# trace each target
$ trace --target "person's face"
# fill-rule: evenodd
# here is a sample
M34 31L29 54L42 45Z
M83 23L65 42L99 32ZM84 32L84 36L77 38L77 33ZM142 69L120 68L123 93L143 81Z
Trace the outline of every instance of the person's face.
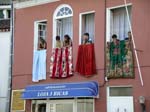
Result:
M113 42L116 42L117 40L117 38L113 38Z
M83 40L88 40L88 36L84 35L83 36Z
M131 37L131 32L128 32L128 37Z
M129 44L129 40L126 40L125 43L127 46Z
M64 40L67 41L67 37L64 37Z

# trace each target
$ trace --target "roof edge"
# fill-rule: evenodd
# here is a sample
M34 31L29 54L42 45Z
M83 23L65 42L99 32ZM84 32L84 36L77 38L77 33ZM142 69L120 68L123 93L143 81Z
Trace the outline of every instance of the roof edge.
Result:
M61 0L29 0L31 1L18 2L14 1L14 8L19 9L31 7L39 5L43 5L43 4L55 2L59 1Z

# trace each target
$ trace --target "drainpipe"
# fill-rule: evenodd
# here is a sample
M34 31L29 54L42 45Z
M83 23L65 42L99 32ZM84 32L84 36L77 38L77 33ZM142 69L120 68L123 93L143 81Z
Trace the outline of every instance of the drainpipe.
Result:
M11 1L11 21L10 25L11 37L11 43L10 48L11 46L10 51L10 62L9 77L9 82L10 80L9 85L9 94L8 92L9 96L8 94L9 98L8 101L9 99L9 106L7 112L11 112L11 103L12 89L12 81L13 67L13 63L14 49L14 12L13 1Z
M134 38L132 29L130 21L129 14L127 6L127 2L128 1L124 0L125 7L128 19L129 27L131 32L132 38L131 37L133 44L133 45L135 56L137 63L139 75L141 83L141 86L144 86L142 75L141 71L140 64L137 52Z
M104 44L105 42L104 46L105 45L104 49L105 53L104 60L105 60L104 64L105 64L104 66L105 70L104 68L105 72L104 70L105 75L104 80L106 84L106 80L107 82L108 80L106 72L106 68L107 70L106 66L106 40L107 42L106 37L106 33L107 29L106 24L107 17L106 16L107 10L106 12L107 8L107 5L106 7L107 3L106 4L107 0L105 0L105 12L104 10L105 16L104 15L105 19L104 30L105 28L104 33Z

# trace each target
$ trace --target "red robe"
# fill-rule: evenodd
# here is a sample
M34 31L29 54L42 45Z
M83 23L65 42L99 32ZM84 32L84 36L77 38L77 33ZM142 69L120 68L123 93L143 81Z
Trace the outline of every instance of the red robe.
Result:
M64 47L62 48L54 48L52 52L51 60L50 71L50 77L53 78L65 78L73 75L72 59L72 47Z
M78 53L76 67L76 72L80 73L82 75L87 76L91 76L95 74L96 74L96 68L95 59L94 44L88 44L86 45L80 45L78 49Z

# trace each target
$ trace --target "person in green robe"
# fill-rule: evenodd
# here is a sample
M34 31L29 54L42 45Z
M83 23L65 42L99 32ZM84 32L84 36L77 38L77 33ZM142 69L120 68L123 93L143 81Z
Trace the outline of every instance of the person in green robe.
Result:
M121 46L120 42L121 41L117 39L117 35L115 34L113 34L112 37L112 42L110 44L110 54L111 68L112 69L114 70L115 69L118 67L121 67L121 63L122 61L121 62L122 58L121 51L122 51L120 47L121 47L120 44Z

